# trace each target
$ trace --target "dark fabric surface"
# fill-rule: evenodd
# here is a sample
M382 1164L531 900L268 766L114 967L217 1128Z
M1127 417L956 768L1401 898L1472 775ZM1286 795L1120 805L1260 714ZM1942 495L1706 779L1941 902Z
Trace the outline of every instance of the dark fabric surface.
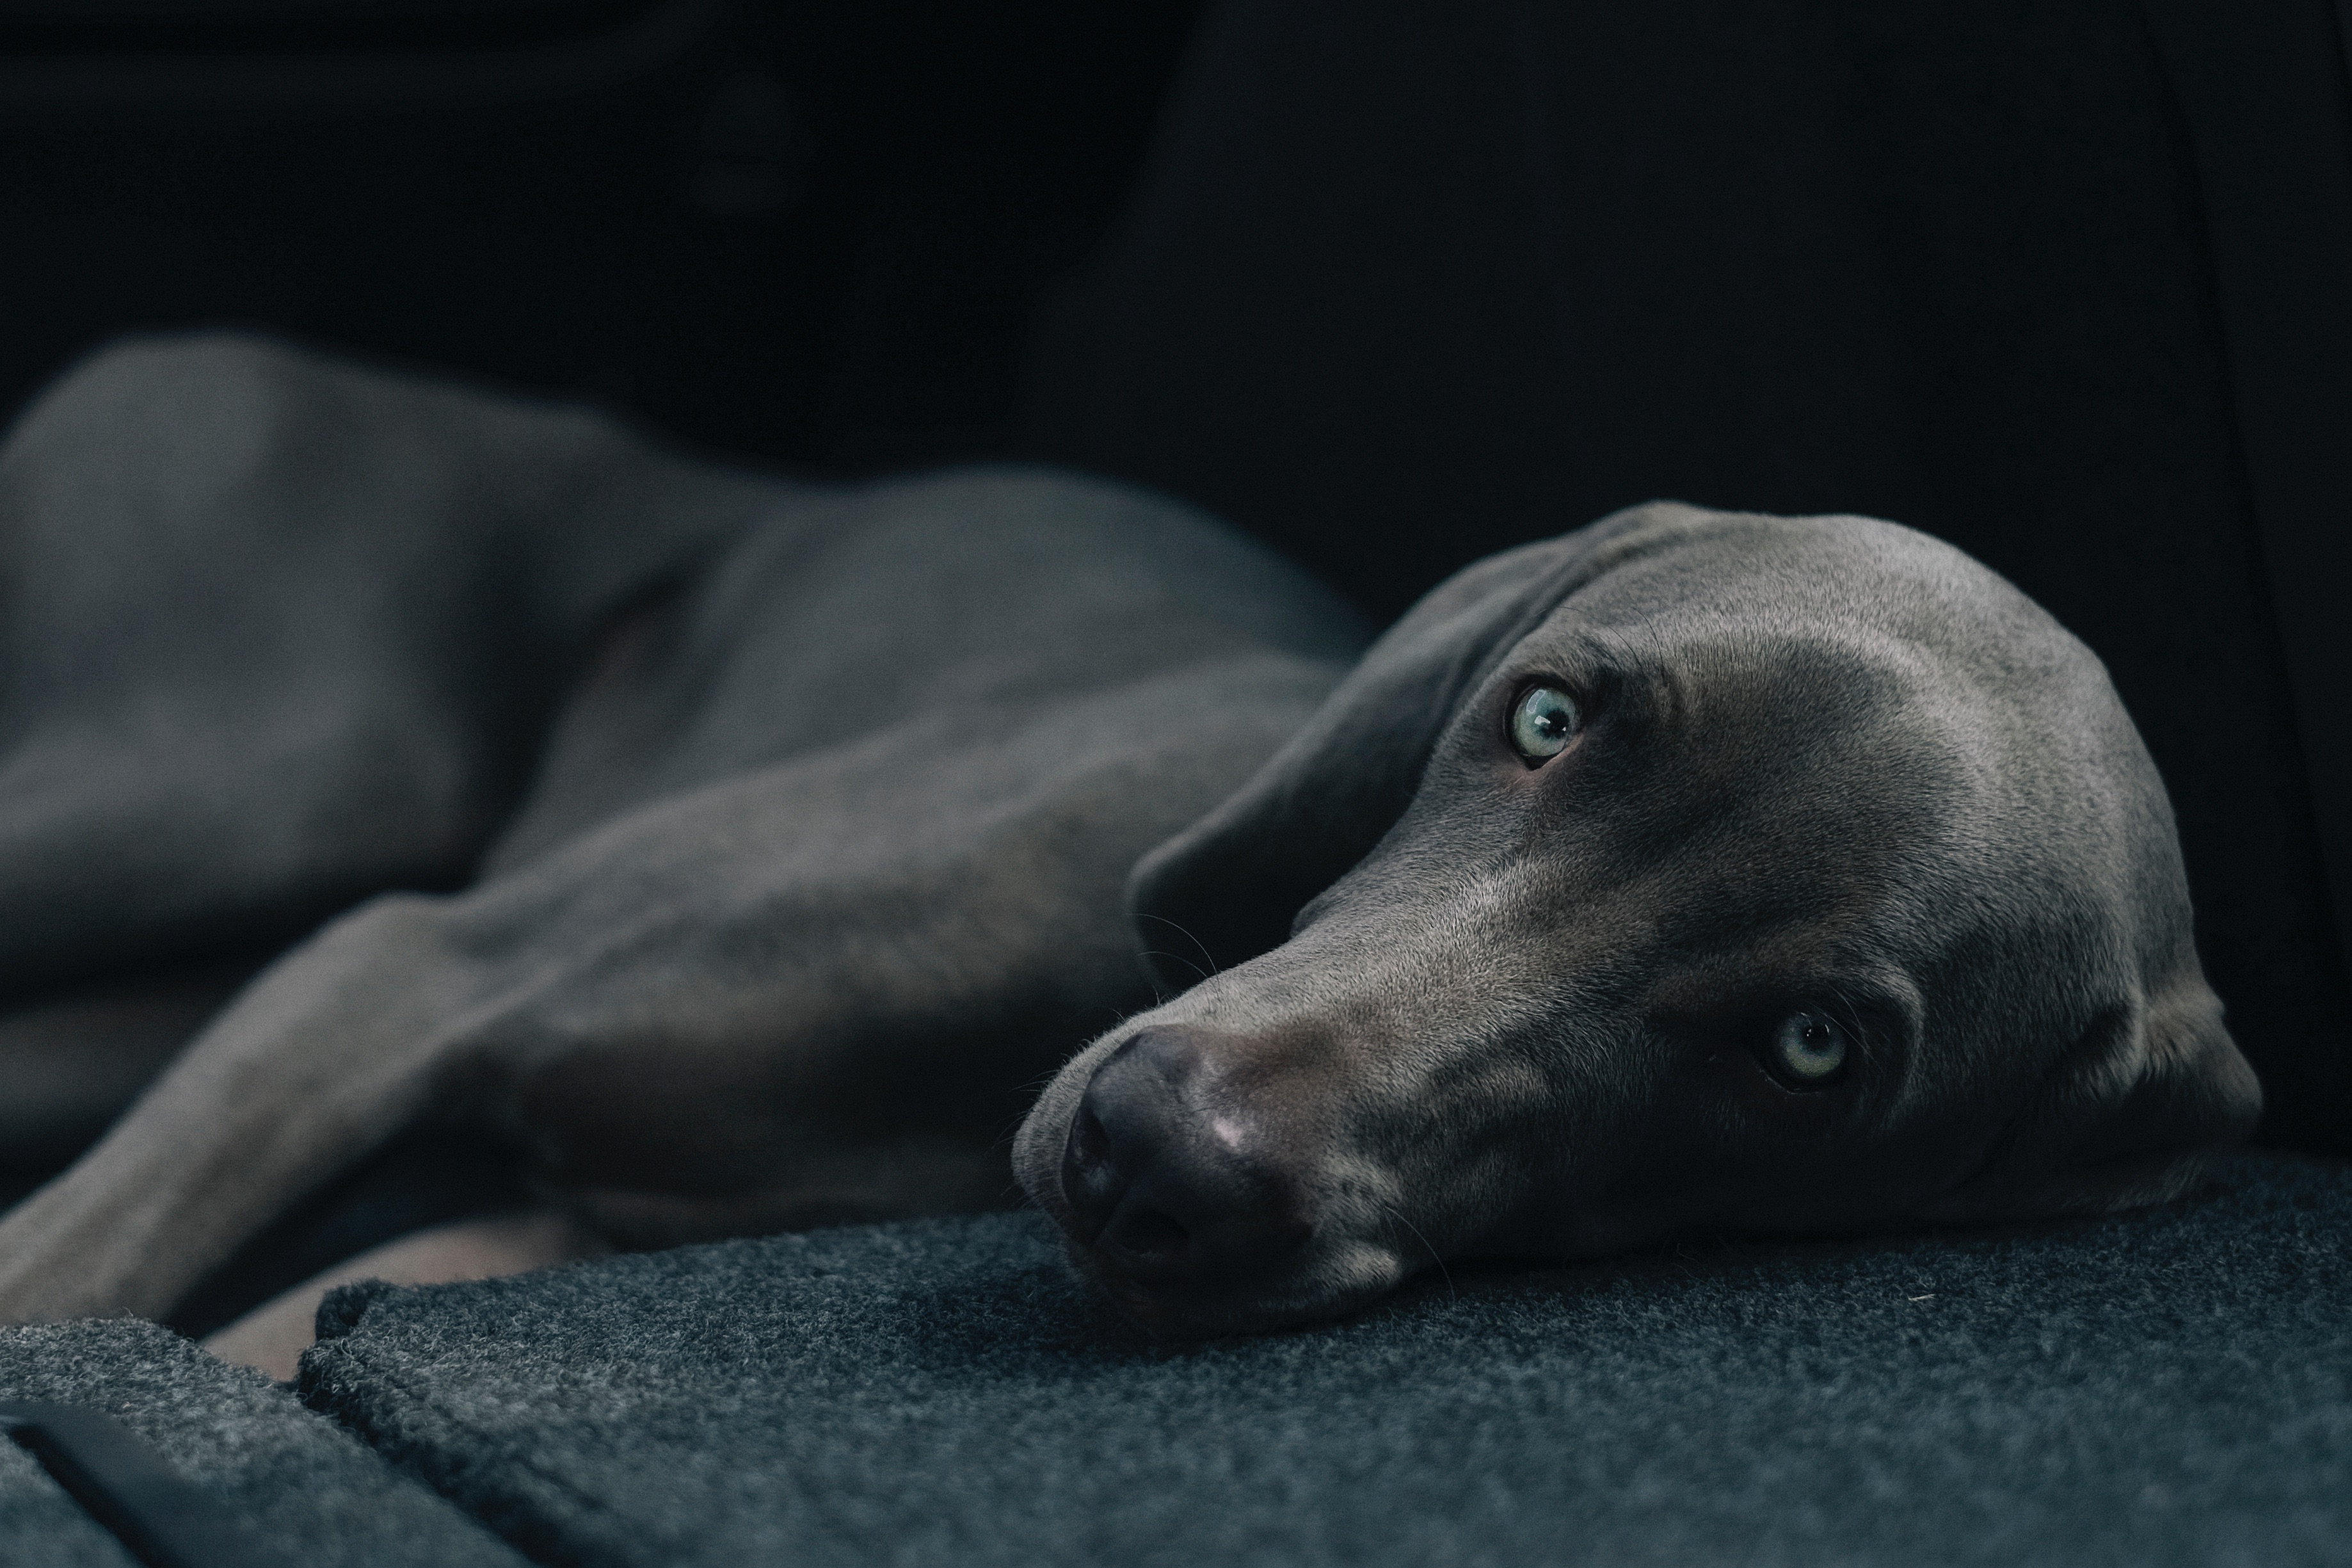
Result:
M299 1388L543 1560L598 1563L2321 1563L2352 1555L2352 1166L2259 1154L2232 1163L2209 1194L2160 1211L2064 1227L1839 1244L1709 1246L1559 1271L1486 1271L1430 1281L1355 1321L1308 1331L1185 1348L1142 1342L1068 1281L1035 1215L835 1230L618 1259L530 1278L421 1289L358 1286L329 1300Z
M0 1563L14 1568L130 1568L135 1561L114 1537L94 1521L47 1474L34 1457L12 1442L0 1442Z
M1659 496L1739 510L1873 513L1945 537L2020 584L2103 657L2161 769L2178 810L2208 971L2270 1093L2266 1139L2352 1154L2352 1074L2344 974L2288 669L2273 613L2233 358L2213 274L2212 226L2246 207L2299 213L2341 200L2341 187L2282 157L2255 157L2259 189L2212 188L2208 131L2277 119L2267 100L2294 94L2294 123L2343 125L2341 61L2291 75L2231 68L2327 30L2316 0L2199 8L2166 37L2200 68L2191 115L2137 0L2013 0L1961 7L1885 6L1857 0L1684 0L1545 6L1517 0L1229 0L1210 12L1125 225L1040 331L1027 425L1037 455L1158 486L1258 532L1374 608L1391 612L1463 562ZM2274 289L2265 310L2298 323L2326 318L2330 302Z
M124 1318L0 1330L0 1400L53 1401L93 1407L144 1439L186 1480L215 1500L239 1522L309 1563L352 1568L511 1568L521 1560L461 1512L384 1464L257 1373L228 1365L158 1325ZM132 1558L15 1444L0 1440L0 1568L130 1564Z

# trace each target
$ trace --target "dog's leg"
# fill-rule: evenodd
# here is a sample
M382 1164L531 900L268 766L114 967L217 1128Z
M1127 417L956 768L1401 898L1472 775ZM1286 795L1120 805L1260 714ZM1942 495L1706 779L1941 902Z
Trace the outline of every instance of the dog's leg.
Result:
M449 953L442 939L445 900L389 897L334 923L292 961L268 971L215 1022L86 1158L0 1220L0 1321L45 1321L91 1313L159 1314L265 1220L417 1119L439 1093L476 971Z
M54 992L0 1017L0 1179L18 1194L63 1167L91 1144L257 970L267 954L246 959L189 965Z
M1230 793L1320 700L1350 639L1306 585L1192 519L1081 482L984 474L892 486L767 521L586 686L544 760L533 804L467 894L386 899L339 921L254 984L84 1161L0 1223L0 1319L163 1309L294 1202L422 1118L462 1119L521 1149L544 1176L641 1240L999 1202L1010 1188L1000 1141L1020 1110L1022 1086L1148 995L1121 911L1133 860ZM731 506L774 505L779 493L713 479Z
M117 1312L159 1313L287 1206L419 1121L446 1116L484 1124L527 1152L553 1185L721 1211L720 1229L767 1227L823 1208L844 1189L879 1188L893 1213L972 1205L969 1181L948 1192L889 1182L907 1149L957 1149L993 1173L981 1202L1010 1193L1000 1140L1020 1110L1019 1090L1083 1038L1148 999L1119 912L1132 859L1246 777L1328 684L1328 666L1282 655L1222 659L1029 709L928 711L833 749L650 803L461 896L384 898L340 921L253 984L88 1156L0 1223L0 1321Z

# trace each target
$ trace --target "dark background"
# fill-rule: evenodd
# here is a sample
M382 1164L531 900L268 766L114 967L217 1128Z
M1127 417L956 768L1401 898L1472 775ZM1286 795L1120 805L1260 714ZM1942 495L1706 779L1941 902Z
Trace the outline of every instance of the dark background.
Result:
M695 444L830 467L881 467L1002 449L1010 437L1024 334L1037 293L1081 256L1131 178L1194 5L1154 0L1105 5L901 0L729 5L551 0L22 0L0 6L0 396L12 407L71 354L123 328L225 321L263 323L340 346L604 399Z
M2180 815L2209 969L2271 1091L2270 1139L2352 1152L2342 910L2352 884L2352 682L2336 609L2352 510L2352 134L2341 16L2326 0L1996 0L1957 10L1820 0L1410 5L1383 0L865 3L23 0L0 5L0 402L12 409L75 353L125 328L258 323L370 355L597 398L696 447L845 475L980 457L1045 457L1161 486L1233 517L1386 616L1465 560L1656 495L1759 510L1869 510L1946 535L2022 584L2103 655L2164 769Z

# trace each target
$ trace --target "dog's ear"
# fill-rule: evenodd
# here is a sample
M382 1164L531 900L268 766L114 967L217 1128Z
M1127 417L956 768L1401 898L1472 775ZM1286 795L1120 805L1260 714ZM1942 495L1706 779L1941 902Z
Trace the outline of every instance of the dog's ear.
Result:
M1570 595L1612 565L1702 525L1716 513L1659 501L1616 513L1578 531L1481 560L1434 588L1383 635L1306 725L1248 784L1200 821L1143 857L1129 881L1129 906L1155 977L1171 991L1270 950L1287 939L1296 912L1369 853L1409 805L1441 731L1458 705L1503 656Z
M1982 1171L1928 1213L1928 1218L1975 1221L2109 1212L2168 1200L2188 1192L2214 1157L2248 1136L2259 1117L2263 1094L2253 1071L2223 1026L2221 1006L2192 957L2140 1004L2112 1006L2097 1017L2007 1132Z

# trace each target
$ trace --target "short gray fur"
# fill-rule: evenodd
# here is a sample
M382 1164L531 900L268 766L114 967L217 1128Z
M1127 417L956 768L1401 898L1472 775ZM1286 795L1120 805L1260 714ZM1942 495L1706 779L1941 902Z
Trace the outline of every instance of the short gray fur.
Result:
M0 973L171 952L173 930L298 915L319 889L384 887L254 977L85 1156L0 1219L0 1321L165 1310L276 1216L413 1129L448 1124L508 1150L605 1238L637 1247L1004 1205L1018 1183L1138 1320L1208 1335L1343 1314L1442 1260L1591 1258L1723 1228L1775 1236L2097 1212L2171 1199L2253 1126L2262 1096L2204 975L2163 782L2095 657L2008 582L1927 535L1866 517L1778 518L1654 502L1465 568L1363 650L1353 617L1294 568L1169 500L1067 474L990 468L832 488L680 462L592 413L493 397L232 338L116 348L61 381L0 446L0 578L16 649L1 698ZM1583 718L1539 763L1511 738L1513 704L1545 689ZM1832 1043L1826 1075L1794 1080L1772 1054L1782 1037Z
M121 1014L121 986L200 952L279 938L371 892L237 994L94 1150L0 1220L0 1321L165 1310L274 1216L419 1123L455 1123L509 1149L608 1235L635 1245L1005 1204L1013 1194L1001 1143L1035 1083L1087 1038L1154 998L1125 921L1124 883L1136 858L1227 796L1307 718L1360 650L1367 628L1306 575L1174 501L1076 476L997 468L837 488L680 461L594 413L371 371L252 338L205 336L118 344L68 374L0 442L0 626L15 654L0 684L0 981L120 968L94 1001L0 1020L0 1065L92 1066L97 1079L36 1094L47 1116L0 1113L0 1163L58 1142L157 1056L155 1017L111 1047L88 1013Z
M149 1322L118 1320L0 1330L0 1398L60 1402L100 1411L154 1447L174 1471L257 1535L321 1568L513 1568L521 1559L465 1514L397 1471L257 1373L223 1363L185 1340ZM128 1564L131 1556L16 1444L0 1440L0 1565L9 1568Z
M2352 1285L2352 1167L2259 1154L2227 1163L2214 1192L2148 1212L2063 1226L1840 1245L1693 1247L1569 1270L1430 1278L1347 1323L1184 1349L1143 1342L1068 1278L1036 1216L1012 1215L820 1232L611 1260L531 1278L418 1289L355 1286L330 1301L300 1384L305 1399L344 1418L541 1559L597 1564L1062 1563L2284 1564L2340 1563L2352 1546L2352 1347L2341 1305Z

